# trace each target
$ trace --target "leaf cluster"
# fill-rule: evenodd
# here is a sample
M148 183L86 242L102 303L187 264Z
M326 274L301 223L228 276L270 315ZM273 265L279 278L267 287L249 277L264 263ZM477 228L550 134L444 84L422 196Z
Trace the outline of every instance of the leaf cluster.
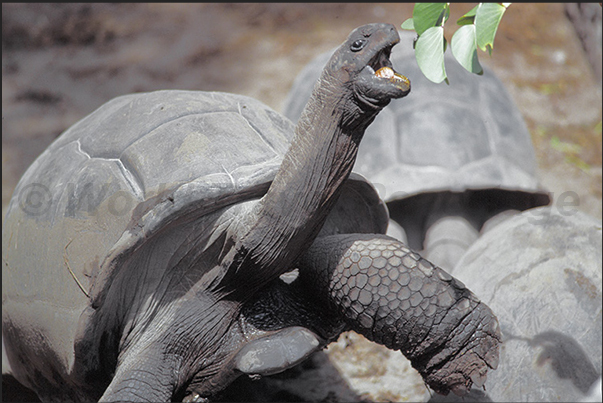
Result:
M415 3L412 18L407 19L401 26L402 29L412 30L416 31L417 35L414 45L416 59L420 69L429 80L438 83L444 81L448 84L444 61L444 53L447 47L447 42L444 36L444 26L450 15L450 3ZM456 21L461 26L454 34L451 40L451 47L453 55L458 62L468 71L477 74L483 74L483 70L478 60L477 49L491 53L496 32L503 15L510 3L480 3Z

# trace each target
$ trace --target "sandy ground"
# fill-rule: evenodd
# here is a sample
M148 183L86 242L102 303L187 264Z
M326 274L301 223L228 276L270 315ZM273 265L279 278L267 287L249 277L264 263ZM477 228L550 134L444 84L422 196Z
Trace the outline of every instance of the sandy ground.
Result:
M65 129L113 97L127 93L164 89L213 90L238 93L254 97L279 110L296 75L314 56L339 44L353 28L368 22L389 22L398 26L412 14L412 4L221 4L204 3L200 4L30 4L2 4L2 200L3 216L17 181L34 159ZM554 204L570 199L576 208L601 219L601 81L595 77L573 28L565 16L562 4L516 4L509 8L498 31L492 56L480 54L482 63L492 68L506 85L525 117L535 146L541 183L554 195ZM400 354L388 351L351 332L303 365L278 376L256 382L239 381L224 399L298 401L412 401L429 399L429 393L419 377ZM475 4L454 3L446 36L449 40L454 30L454 21ZM31 400L18 392L9 398ZM6 389L3 379L3 402Z

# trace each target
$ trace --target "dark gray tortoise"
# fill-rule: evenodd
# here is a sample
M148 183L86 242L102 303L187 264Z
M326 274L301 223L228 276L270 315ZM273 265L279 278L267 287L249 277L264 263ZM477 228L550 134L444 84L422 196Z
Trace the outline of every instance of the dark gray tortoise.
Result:
M519 110L501 83L487 67L480 77L468 72L447 51L445 58L450 85L433 83L426 79L416 63L412 42L415 34L403 30L400 45L393 50L390 60L413 81L412 101L391 104L383 110L368 129L366 139L362 144L354 169L373 183L388 206L393 228L388 233L399 238L441 267L451 270L467 248L479 236L479 231L488 220L499 221L509 214L548 204L549 196L539 186L536 175L536 160L529 132ZM319 56L305 67L297 77L285 102L282 114L296 122L309 98L314 84L331 52Z
M254 99L231 94L178 91L163 91L123 96L112 100L67 130L33 163L18 184L3 224L3 339L14 376L45 400L158 401L178 400L194 393L202 399L213 397L241 373L256 376L279 372L296 364L337 337L342 331L352 329L389 348L401 350L436 392L464 394L472 385L483 386L488 368L497 368L500 333L494 313L461 283L385 234L388 212L369 182L351 172L365 129L391 100L409 94L410 82L393 71L388 55L400 36L391 24L370 24L354 30L327 63L297 126ZM296 270L300 275L283 280L283 274Z
M548 206L527 211L508 219L485 233L469 248L454 270L454 275L466 281L497 314L503 336L499 368L489 378L487 396L491 401L504 402L509 401L556 402L601 401L600 382L597 391L592 391L601 375L602 361L602 225L600 220L578 211L559 210ZM586 400L591 398L597 394L599 400Z

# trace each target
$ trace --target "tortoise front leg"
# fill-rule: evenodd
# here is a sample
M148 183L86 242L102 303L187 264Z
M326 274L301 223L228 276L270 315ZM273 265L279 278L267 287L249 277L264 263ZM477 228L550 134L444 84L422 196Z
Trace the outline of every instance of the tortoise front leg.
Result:
M436 392L446 394L450 391L460 395L466 393L473 383L479 386L484 384L488 367L496 369L498 362L498 348L501 338L497 320L492 311L459 281L410 250L404 244L390 237L374 234L349 234L329 236L317 239L307 253L299 260L301 286L320 291L313 294L326 296L328 306L339 312L350 327L370 339L391 349L400 350Z

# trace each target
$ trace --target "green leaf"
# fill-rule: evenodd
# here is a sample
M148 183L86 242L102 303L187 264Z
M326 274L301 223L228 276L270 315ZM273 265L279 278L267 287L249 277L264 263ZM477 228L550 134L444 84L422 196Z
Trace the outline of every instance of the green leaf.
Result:
M419 67L425 76L432 82L439 83L447 79L444 62L444 30L442 26L428 28L419 38L416 43L415 50L416 59Z
M407 30L413 30L415 29L414 26L413 18L410 18L406 20L401 24L401 28Z
M579 154L582 148L580 145L573 143L561 141L557 136L553 136L550 141L551 147L556 150L565 154Z
M564 159L567 163L575 165L578 168L588 173L590 171L591 167L590 165L578 156L576 155L566 155Z
M465 25L473 24L474 22L475 16L477 10L479 6L480 5L476 6L460 18L457 20L457 24L462 26Z
M559 93L563 90L559 83L555 82L556 83L546 83L542 84L539 86L539 90L542 94L547 95L556 94L554 93Z
M462 26L456 31L451 40L451 46L452 52L457 61L467 70L472 73L479 74L483 74L483 70L478 60L476 40L476 30L475 25L471 24Z
M413 10L413 22L416 33L420 36L428 29L437 26L442 26L448 17L449 13L449 8L447 3L415 3Z
M478 7L475 18L476 36L477 46L483 51L487 50L491 55L494 39L498 26L503 15L506 10L506 7L498 3L481 3Z

